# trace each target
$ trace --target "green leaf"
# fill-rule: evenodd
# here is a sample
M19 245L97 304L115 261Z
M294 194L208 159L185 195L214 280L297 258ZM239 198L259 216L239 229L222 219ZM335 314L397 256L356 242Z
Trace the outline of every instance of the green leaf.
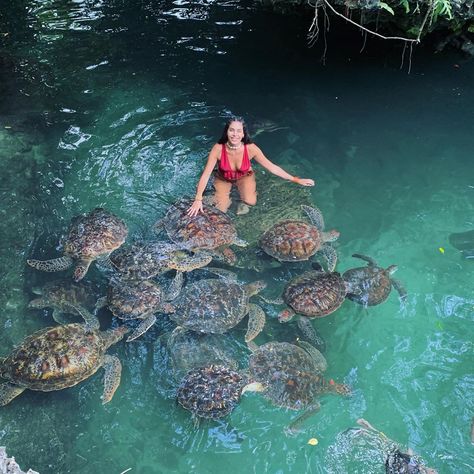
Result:
M407 15L410 11L410 9L408 0L401 0L401 5L405 8L405 12Z
M381 8L386 10L392 14L393 15L394 15L394 11L389 5L384 2L380 2L379 5Z

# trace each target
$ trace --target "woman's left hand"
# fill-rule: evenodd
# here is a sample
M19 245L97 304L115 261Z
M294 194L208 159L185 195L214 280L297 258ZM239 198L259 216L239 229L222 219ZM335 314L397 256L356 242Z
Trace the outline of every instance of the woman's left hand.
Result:
M300 178L296 178L295 181L298 184L304 186L314 186L315 184L314 180L310 179Z

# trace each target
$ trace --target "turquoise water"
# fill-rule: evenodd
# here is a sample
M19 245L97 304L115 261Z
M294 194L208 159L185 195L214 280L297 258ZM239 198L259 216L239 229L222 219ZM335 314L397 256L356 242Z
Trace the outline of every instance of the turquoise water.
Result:
M101 406L101 372L72 389L49 393L26 392L0 411L0 442L22 465L46 473L153 473L181 472L336 473L383 473L383 455L369 447L351 446L346 432L362 416L403 447L410 447L441 473L473 473L474 455L469 429L474 412L474 391L472 325L474 320L473 265L448 243L448 234L474 228L474 176L472 172L474 63L450 53L436 54L416 48L409 75L406 62L400 70L401 46L369 41L361 55L363 40L358 34L329 32L326 65L321 66L322 45L307 50L304 39L311 16L280 16L237 2L30 2L27 8L12 5L5 11L1 54L0 153L3 167L1 193L1 356L28 334L53 323L50 311L28 310L33 287L53 278L25 267L25 258L57 256L58 241L73 216L101 205L121 216L130 227L130 239L145 236L170 203L184 194L192 194L209 148L219 136L226 115L243 114L255 131L262 120L272 120L285 129L257 134L256 141L270 159L297 175L317 180L309 198L323 211L327 227L340 230L338 271L361 264L350 256L356 252L372 256L383 266L398 264L397 278L408 288L408 302L402 307L394 291L386 303L365 310L347 300L336 313L314 323L327 342L328 377L352 385L353 397L321 396L321 411L305 423L301 432L289 438L283 431L296 413L274 407L258 394L247 394L229 418L195 427L189 415L174 402L170 371L158 337L173 325L164 318L140 340L110 348L123 362L122 382L111 403ZM303 267L277 268L261 271L239 269L243 281L263 276L269 284L267 295L277 296L285 281ZM296 326L277 323L278 308L266 304L267 326L256 342L296 339ZM243 344L244 322L231 335L242 368L249 354ZM260 170L257 177L261 196L274 182ZM280 196L283 208L296 190L286 183ZM86 278L101 282L101 275L94 267ZM103 328L110 326L110 313L100 313ZM306 443L311 437L320 441L315 447Z

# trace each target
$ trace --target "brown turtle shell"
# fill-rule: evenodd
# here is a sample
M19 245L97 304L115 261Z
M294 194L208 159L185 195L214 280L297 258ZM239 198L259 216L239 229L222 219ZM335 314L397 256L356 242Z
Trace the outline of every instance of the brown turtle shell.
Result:
M216 365L209 365L211 366L201 368L193 369L184 377L177 392L177 400L179 404L199 417L213 419L217 419L225 416L229 414L239 402L243 386L245 385L245 380L239 373L224 366Z
M347 270L342 276L345 281L348 282L351 290L347 295L349 299L359 304L369 306L377 305L385 301L388 297L392 288L392 284L389 272L386 269L373 265L355 268Z
M297 220L285 220L275 224L262 235L259 241L259 245L266 253L280 261L300 261L307 260L321 248L322 242L320 231L313 225L303 221Z
M164 295L162 290L159 285L151 281L146 280L141 282L131 283L117 283L109 286L107 297L108 308L112 311L113 314L123 320L128 320L140 318L143 315L159 308L162 304Z
M124 221L108 211L101 208L96 208L89 213L90 214L77 216L72 220L68 235L65 240L64 245L64 254L73 258L80 259L94 259L101 255L108 254L122 245L127 237L128 231L127 227Z
M174 243L182 245L189 249L212 249L232 244L237 236L236 229L230 217L213 206L205 206L204 211L195 216L191 217L186 213L192 203L190 200L180 200L170 208L164 218L160 223L163 224L168 236Z
M310 271L296 277L287 284L283 293L283 300L297 313L310 318L318 318L326 316L338 309L344 301L346 293L346 288L345 283L341 276L338 272L327 272Z
M322 377L317 365L310 355L303 349L293 344L282 342L270 342L259 347L250 356L249 364L250 378L259 382L265 387L263 395L273 403L279 406L297 410L307 407L312 403L316 394L325 391L327 383Z
M186 287L182 292L176 312L169 316L179 325L197 332L221 334L238 324L248 312L249 295L242 284L236 282L213 279L205 279L196 282Z
M1 377L19 386L33 390L48 391L58 390L75 385L95 373L102 364L105 347L99 331L88 331L84 324L69 324L62 326L43 329L26 338L0 365L0 373Z

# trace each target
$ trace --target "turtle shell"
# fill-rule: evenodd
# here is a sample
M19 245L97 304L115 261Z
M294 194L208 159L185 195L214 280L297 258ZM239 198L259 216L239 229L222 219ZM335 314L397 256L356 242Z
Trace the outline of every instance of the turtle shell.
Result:
M344 281L338 272L328 272L308 271L290 281L286 286L284 290L283 297L284 301L297 313L312 318L317 318L327 316L339 308L344 301L346 293L346 286Z
M269 255L281 261L300 261L307 260L321 248L322 242L320 231L313 225L303 221L297 220L285 220L275 224L262 235L259 241L260 247Z
M162 242L150 242L150 243L130 245L121 247L110 256L110 260L115 270L120 274L121 278L132 279L140 279L140 280L152 278L157 275L172 268L171 263L178 253L175 245Z
M166 347L170 358L172 369L176 378L180 379L191 369L213 365L222 365L234 370L238 370L238 364L230 350L231 342L225 336L210 334L202 334L182 328L175 328L166 338Z
M186 287L181 295L180 301L175 313L170 316L179 325L197 332L222 334L239 323L247 313L249 296L243 285L236 282L224 281L216 279L205 279L196 282Z
M356 303L367 306L372 306L377 305L385 301L388 297L391 291L392 285L389 272L383 268L373 265L355 268L347 270L342 276L345 281L349 283L349 287L351 291L346 296Z
M257 348L250 356L249 364L250 378L263 384L266 388L262 395L278 406L298 410L306 407L313 402L315 394L321 391L320 385L324 384L317 365L309 354L303 349L293 344L282 342L269 342Z
M123 220L106 210L101 208L96 208L86 215L82 215L78 216L73 219L67 236L64 243L64 253L72 258L81 259L94 259L101 255L108 254L122 245L127 237L128 231L127 227Z
M159 285L151 281L146 280L134 283L119 283L113 284L109 287L107 297L108 306L114 315L124 320L136 319L160 307L163 300L163 292Z
M75 283L69 280L55 280L45 284L40 290L41 297L35 299L30 302L29 307L34 308L52 307L65 312L74 312L70 304L83 306L87 308L92 308L96 305L98 289L93 284L83 282Z
M105 347L99 331L88 332L84 324L69 324L56 327L43 329L26 338L2 363L0 367L0 376L16 385L33 390L46 391L58 390L75 385L95 373L102 364Z
M187 200L181 200L171 207L168 211L162 222L169 238L175 243L183 245L190 249L198 248L201 249L212 249L232 244L237 236L236 229L230 217L213 206L205 205L204 212L192 217L188 216L187 211L193 202Z
M177 392L177 400L182 407L199 417L213 419L217 419L225 416L229 414L239 402L243 386L245 385L245 380L239 373L224 366L218 365L209 365L211 366L201 368L193 369L184 377Z

